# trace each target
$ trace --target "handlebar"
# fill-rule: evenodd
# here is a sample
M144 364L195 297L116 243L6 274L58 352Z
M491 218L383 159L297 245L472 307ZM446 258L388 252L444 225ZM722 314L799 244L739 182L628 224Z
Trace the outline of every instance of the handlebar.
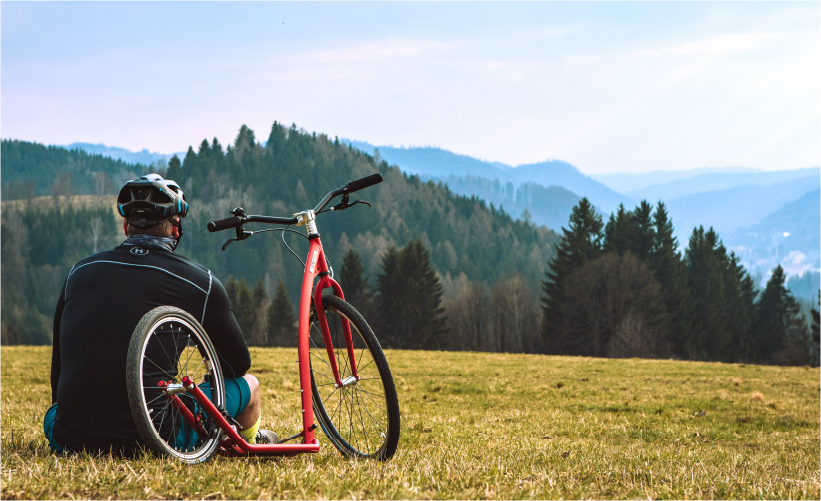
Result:
M383 181L383 177L381 173L378 173L350 182L346 185L348 193L352 193L363 189L382 182Z
M208 223L207 227L210 232L215 232L238 227L248 222L257 222L273 224L291 225L296 223L299 221L294 217L290 218L266 216L261 216L251 215L244 218L232 217Z
M240 217L236 216L216 221L208 222L207 227L210 232L215 232L233 228L238 228L248 222L257 222L273 224L292 225L298 222L297 218L290 218L266 216L254 216L256 215L245 216L239 212ZM350 182L343 186L332 191L326 195L314 209L314 213L318 213L322 211L332 199L339 195L346 195L366 188L382 182L383 178L382 173L376 173L369 176Z

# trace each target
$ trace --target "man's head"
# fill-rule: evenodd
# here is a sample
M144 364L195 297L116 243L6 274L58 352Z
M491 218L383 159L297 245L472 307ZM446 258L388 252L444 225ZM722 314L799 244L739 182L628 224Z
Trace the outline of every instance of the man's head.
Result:
M188 211L188 206L183 192L176 182L164 179L156 173L127 182L123 185L118 196L117 205L118 211L124 218L123 227L126 235L147 234L178 239L182 237L181 217L185 217Z

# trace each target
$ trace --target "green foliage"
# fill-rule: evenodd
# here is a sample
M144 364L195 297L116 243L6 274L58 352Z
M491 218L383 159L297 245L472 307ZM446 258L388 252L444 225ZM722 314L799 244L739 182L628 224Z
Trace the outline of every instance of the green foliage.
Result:
M248 344L253 346L262 344L254 339L255 324L257 323L257 310L261 302L266 299L261 281L259 281L253 293L247 284L245 278L241 278L238 282L233 276L229 276L228 282L225 287L231 306L238 324L244 335ZM262 288L262 294L258 291Z
M681 354L686 353L686 346L691 333L693 319L692 312L692 300L687 281L687 270L678 249L678 243L674 235L674 229L663 202L659 202L653 217L655 228L654 234L655 238L648 262L656 279L660 284L666 309L671 318L670 329L668 339L674 353Z
M544 313L543 330L549 353L560 353L614 356L609 348L609 339L621 337L634 343L632 348L622 352L643 356L667 354L689 359L790 364L814 363L815 346L799 315L796 304L783 285L783 269L773 275L781 281L756 304L758 292L752 279L735 254L728 253L714 229L694 228L685 257L681 255L665 205L660 202L654 212L650 204L643 202L631 212L620 206L603 228L582 201L574 210L569 227L558 246L544 285L543 309ZM599 263L594 271L587 270L597 252L604 255L633 256L651 269L664 312L660 311L652 297L653 285L640 277L642 268L623 263L614 267ZM587 305L588 298L595 298L595 304ZM587 342L591 335L597 342Z
M221 278L232 276L251 284L262 278L270 291L281 280L285 282L291 301L297 303L303 268L278 241L280 233L266 233L230 246L225 253L219 250L230 232L210 234L205 228L208 221L229 217L229 210L241 205L251 214L286 216L314 206L324 194L348 182L379 171L384 175L384 183L356 194L374 205L370 209L360 204L348 211L323 213L318 220L324 248L333 265L350 248L361 254L364 277L376 277L387 249L418 239L431 249L430 263L445 278L463 273L471 280L486 281L492 284L518 273L534 279L544 271L544 263L551 257L556 235L548 229L512 219L509 215L477 199L456 196L442 184L425 183L363 153L324 136L273 123L265 148L257 140L253 131L243 125L234 142L225 149L217 140L201 142L196 149L190 146L182 163L179 158L171 158L164 174L180 183L192 208L182 223L186 232L176 252L200 262ZM41 291L31 299L48 305L37 310L50 319L62 281L71 265L95 250L87 225L95 215L61 208L62 226L38 222L58 218L43 208L43 216L23 216L28 227L39 225L42 230L28 232L33 253L22 253L22 270L36 265L37 288L23 275L24 288ZM27 172L39 176L34 190L17 190L23 198L50 192L48 188L68 186L56 178L70 174L75 182L82 170L71 166L88 156L86 165L91 180L100 171L112 180L104 192L115 193L121 182L149 172L147 168L19 141L3 141L3 182L14 181ZM253 323L234 296L232 300L247 331L249 342L266 343L265 314L258 311ZM98 239L97 250L113 247L124 238L110 212L102 219L107 236L105 242ZM305 240L288 232L284 239L302 259L307 251ZM60 278L49 282L47 270L46 265ZM7 281L4 273L3 298L8 295ZM52 194L71 195L71 190L57 191ZM83 182L83 189L91 189L93 182ZM84 193L74 181L74 193ZM259 303L252 299L253 308L260 309Z
M338 281L343 289L346 301L352 305L362 314L365 319L373 319L372 313L374 313L373 295L369 281L369 277L365 273L360 254L353 249L349 249L344 255Z
M727 262L727 253L716 232L711 227L706 233L703 227L693 230L686 255L690 290L695 292L693 305L694 323L691 336L686 347L686 358L697 359L718 360L730 345L731 335L728 329L728 320L725 311L730 292L724 289L726 285L723 274Z
M549 266L543 286L543 308L544 312L543 327L543 336L549 352L556 352L560 348L555 344L557 330L561 328L563 321L562 314L569 306L564 302L563 285L566 278L577 268L586 262L594 259L600 255L602 246L602 235L603 223L600 215L596 213L595 208L586 198L582 198L572 211L569 222L569 228L563 228L563 236L556 246L555 255Z
M758 304L755 331L758 350L757 356L760 360L785 364L806 364L815 362L816 343L801 314L799 304L785 285L785 276L780 264L774 270L762 294Z
M419 349L443 349L447 344L447 331L442 304L443 288L430 262L430 254L420 240L414 240L401 249L390 247L383 257L382 272L378 277L379 297L379 331L387 347Z
M295 346L297 340L296 329L298 320L294 313L294 308L288 296L288 293L284 281L279 281L273 300L267 311L267 342L268 346Z
M74 263L94 252L111 247L117 240L117 224L110 209L75 209L70 205L58 204L53 207L39 207L31 202L16 208L5 206L2 215L2 289L0 313L2 320L2 342L10 344L50 344L53 314L64 280Z
M811 364L817 368L819 365L819 358L821 358L821 322L819 319L820 316L819 303L821 303L821 291L819 291L818 300L816 301L811 309L811 336L812 342L810 350L811 356Z
M177 181L181 183L191 203L191 212L184 221L185 235L178 250L213 270L217 276L233 275L251 280L264 275L269 285L283 279L295 303L302 279L302 267L272 239L272 234L264 234L230 246L225 253L218 250L229 234L225 233L211 234L204 229L208 221L229 217L228 211L237 206L243 206L248 213L284 216L312 207L328 192L351 181L378 171L384 175L384 183L356 194L372 203L372 208L360 205L343 212L327 212L317 219L327 256L334 265L350 247L360 253L365 274L374 277L380 268L383 255L390 246L399 247L419 238L431 249L431 262L442 276L465 274L470 279L493 283L519 272L531 277L539 276L551 254L556 235L548 229L519 221L477 199L455 196L444 185L424 182L359 151L330 140L323 134L312 134L274 122L264 149L249 128L242 128L233 144L224 153L218 143L203 141L198 152L189 147ZM284 239L302 259L307 250L305 241L289 233Z
M67 150L60 147L22 141L3 139L0 154L3 160L2 179L2 200L22 199L45 195L106 194L116 193L123 181L146 174L151 171L149 167L127 163L96 154L91 154L79 149Z

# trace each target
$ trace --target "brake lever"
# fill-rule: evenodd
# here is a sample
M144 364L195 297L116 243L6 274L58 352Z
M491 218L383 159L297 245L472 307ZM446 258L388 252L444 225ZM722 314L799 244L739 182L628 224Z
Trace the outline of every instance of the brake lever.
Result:
M234 237L230 238L222 247L222 251L225 251L228 246L234 241L238 241L245 240L251 236L256 232L242 230L242 234L238 229L237 233L239 237Z
M361 200L357 200L349 204L347 195L336 205L329 210L334 211L343 210L351 207L359 203L368 205L371 208L371 204L367 201Z
M237 207L233 210L229 212L241 220L241 224L236 227L236 237L229 239L222 247L222 251L225 251L228 246L234 241L238 241L246 239L255 233L251 231L244 231L243 225L246 220L246 215L242 207Z

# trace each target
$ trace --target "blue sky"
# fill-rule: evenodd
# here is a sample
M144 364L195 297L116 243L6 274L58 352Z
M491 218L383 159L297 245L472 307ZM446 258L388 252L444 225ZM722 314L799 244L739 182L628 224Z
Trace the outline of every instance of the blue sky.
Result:
M379 144L439 146L455 152L514 165L556 158L571 162L587 173L688 169L707 166L742 166L772 170L813 166L821 164L821 9L818 3L572 3L57 3L1 2L0 7L0 135L54 145L83 141L162 152L181 151L207 137L230 143L243 123L265 139L274 120L322 133Z

